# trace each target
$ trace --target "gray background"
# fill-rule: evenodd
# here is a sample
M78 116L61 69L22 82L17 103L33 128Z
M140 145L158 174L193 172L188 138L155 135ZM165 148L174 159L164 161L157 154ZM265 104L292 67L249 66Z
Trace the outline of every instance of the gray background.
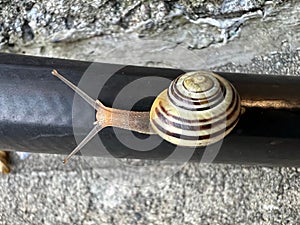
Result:
M115 63L200 69L211 69L223 71L294 75L300 75L300 1L277 0L271 1L253 0L143 1L85 1L81 0L67 1L2 1L0 3L0 44L1 52L9 52ZM128 185L139 179L134 177L128 180L124 171L107 160L102 159L98 166L81 158L74 158L66 167L61 164L62 156L33 154L26 161L20 161L17 156L12 154L13 173L0 178L0 189L2 201L0 203L0 224L246 224L298 224L300 220L299 169L295 168L228 165L200 165L196 163L188 163L172 177L150 185L145 180L145 185L134 187ZM142 166L150 162L124 160L124 163ZM163 166L158 166L152 171L154 175L161 173Z

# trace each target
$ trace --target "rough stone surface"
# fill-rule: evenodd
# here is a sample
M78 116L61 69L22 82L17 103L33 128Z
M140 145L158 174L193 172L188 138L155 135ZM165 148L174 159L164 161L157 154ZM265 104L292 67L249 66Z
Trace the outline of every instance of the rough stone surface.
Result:
M299 15L300 1L290 1L276 0L272 1L250 0L238 1L234 0L218 1L150 1L123 1L119 3L115 1L92 1L88 4L82 0L72 1L63 1L57 0L48 2L42 1L15 1L9 4L4 1L0 1L0 45L1 51L47 56L100 61L105 62L157 65L173 66L171 64L189 69L208 68L222 65L226 63L243 64L248 63L256 56L271 52L293 50L299 48L300 36L300 20ZM161 63L162 59L156 57L167 54L167 63ZM196 57L183 57L186 53Z
M300 75L300 1L227 0L169 1L120 1L86 1L82 0L70 1L0 1L0 33L1 51L86 60L92 60L115 63L126 63L142 65L211 69L222 71ZM189 163L172 177L150 185L143 177L133 177L121 168L104 159L92 159L74 158L66 167L61 164L62 156L35 154L22 162L13 154L13 174L0 177L0 191L2 198L0 205L0 224L82 224L86 225L99 224L227 224L254 224L265 225L296 224L300 223L300 208L299 204L300 172L299 168L241 166L235 165L200 165L196 163ZM146 161L124 161L125 165L133 164L141 167L151 163ZM160 175L166 165L151 170L154 176ZM136 182L142 180L141 186L131 186Z
M49 1L38 1L34 0L18 1L18 0L8 4L5 0L0 2L1 10L1 20L3 21L0 25L2 36L2 43L12 46L15 44L21 44L19 40L22 37L23 45L35 39L55 42L79 40L94 36L119 34L121 33L135 31L142 35L158 34L167 29L175 29L182 25L189 20L196 20L199 18L209 18L210 15L214 20L221 15L220 22L225 21L225 18L234 18L250 11L260 11L270 9L264 0L236 0L214 1L140 1L133 0L123 1L96 1L88 2L80 0L72 1L63 1L59 0ZM278 4L282 1L272 1L272 5ZM178 19L182 19L185 17L186 21L175 21Z

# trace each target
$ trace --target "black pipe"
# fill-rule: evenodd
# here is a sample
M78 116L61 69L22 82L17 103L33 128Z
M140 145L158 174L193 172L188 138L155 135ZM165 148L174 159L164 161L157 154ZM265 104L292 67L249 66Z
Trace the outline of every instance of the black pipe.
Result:
M111 106L116 96L125 85L139 78L150 76L157 76L173 79L184 72L177 69L154 68L131 66L124 66L68 60L8 54L0 54L0 149L14 151L21 151L45 153L67 154L77 145L74 138L72 123L72 108L74 92L50 73L53 69L57 69L75 84L79 82L85 72L96 65L99 70L89 74L91 80L112 71L113 75L105 84L98 97L106 106ZM233 83L241 97L243 106L246 110L235 129L225 138L219 151L213 162L220 163L228 163L300 166L300 77L294 76L281 76L225 73L218 73ZM114 157L127 158L154 159L164 159L174 151L174 145L164 142L152 151L135 151L123 145L116 137L112 128L106 128L98 133L105 146ZM136 104L133 109L142 111L150 109L153 98L148 98ZM191 160L200 160L204 152L203 148L197 148ZM118 130L119 135L125 138L130 138L131 131L123 130ZM124 102L122 107L126 107L132 96L125 96L129 100ZM153 86L158 85L151 82L147 85ZM92 155L96 152L84 152ZM143 138L143 134L138 136Z

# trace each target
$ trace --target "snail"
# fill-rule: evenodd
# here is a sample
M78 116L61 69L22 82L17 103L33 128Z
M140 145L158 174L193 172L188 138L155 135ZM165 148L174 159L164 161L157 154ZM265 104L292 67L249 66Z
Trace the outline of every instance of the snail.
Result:
M239 119L241 112L241 101L238 93L230 82L215 73L206 71L199 71L189 72L181 75L171 82L169 88L163 91L157 96L152 105L150 112L142 112L130 111L106 107L98 100L93 99L65 78L54 69L51 73L61 80L78 94L97 111L93 129L89 133L82 141L64 160L64 164L96 135L102 129L109 126L117 127L134 131L145 134L157 134L165 140L176 145L191 147L195 147L206 146L217 142L223 139L236 125Z

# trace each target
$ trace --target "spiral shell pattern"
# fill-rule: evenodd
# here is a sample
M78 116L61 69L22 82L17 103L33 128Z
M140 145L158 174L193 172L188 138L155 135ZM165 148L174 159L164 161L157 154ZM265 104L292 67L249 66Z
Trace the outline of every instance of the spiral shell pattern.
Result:
M173 81L168 89L163 91L155 100L150 111L150 123L154 131L164 139L176 145L193 147L198 146L205 146L212 144L221 140L234 128L237 123L241 113L240 98L237 92L229 82L220 76L214 73L205 71L197 71L184 74Z

